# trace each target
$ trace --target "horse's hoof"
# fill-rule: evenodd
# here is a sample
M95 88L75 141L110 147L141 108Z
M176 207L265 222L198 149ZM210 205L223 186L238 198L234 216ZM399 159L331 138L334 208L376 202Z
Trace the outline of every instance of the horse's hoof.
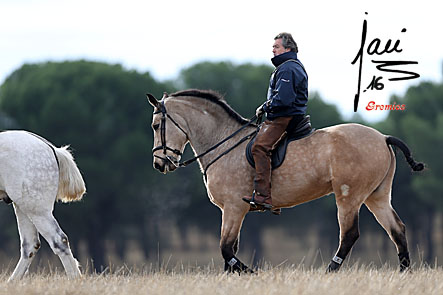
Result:
M252 269L248 268L245 270L244 271L245 273L250 274L256 274Z
M333 261L331 261L330 265L329 263L327 270L326 268L326 273L332 273L337 272L340 268L341 265Z
M244 265L245 266L241 268L243 269L237 269L237 271L239 275L244 274L256 274L253 270L248 267Z

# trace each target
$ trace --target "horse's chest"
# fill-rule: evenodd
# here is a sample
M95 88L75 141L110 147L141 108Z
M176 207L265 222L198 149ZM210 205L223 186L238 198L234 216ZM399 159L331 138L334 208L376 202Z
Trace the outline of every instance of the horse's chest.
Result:
M210 201L215 205L220 208L223 208L223 203L221 199L220 198L216 198L215 199L214 194L212 194L210 189L208 187L207 190L207 194Z
M253 169L246 169L245 170L243 166L241 169L228 169L218 170L214 169L213 173L208 175L208 180L206 185L208 193L208 196L212 203L221 208L223 208L223 206L229 199L234 198L239 198L248 195L252 193L253 175L249 170Z

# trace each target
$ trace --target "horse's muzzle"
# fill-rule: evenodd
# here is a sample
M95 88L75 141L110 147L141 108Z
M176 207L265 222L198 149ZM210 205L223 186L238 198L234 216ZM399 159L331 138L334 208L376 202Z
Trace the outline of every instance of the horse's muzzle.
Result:
M173 172L177 167L172 161L165 159L155 159L153 164L154 168L158 170L160 172L165 174L168 172Z
M154 162L153 166L155 166L153 167L163 173L163 170L164 172L165 167L164 165L160 165L158 162Z

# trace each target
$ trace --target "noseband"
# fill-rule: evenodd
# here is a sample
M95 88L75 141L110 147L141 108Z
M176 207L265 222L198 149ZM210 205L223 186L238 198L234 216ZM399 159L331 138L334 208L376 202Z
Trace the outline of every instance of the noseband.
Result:
M162 150L164 157L153 155L155 157L167 161L171 162L174 166L178 167L179 165L178 161L167 154L166 151L168 150L172 152L176 155L181 157L182 155L181 150L171 148L166 145L166 118L169 118L173 124L179 128L186 136L187 141L188 139L188 135L171 116L167 113L164 101L162 101L158 111L154 112L154 114L162 114L160 129L161 145L153 148L152 151L153 153L158 150Z

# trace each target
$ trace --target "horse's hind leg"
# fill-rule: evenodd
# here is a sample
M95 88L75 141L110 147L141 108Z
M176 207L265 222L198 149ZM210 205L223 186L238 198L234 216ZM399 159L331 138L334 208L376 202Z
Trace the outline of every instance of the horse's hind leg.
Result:
M359 211L361 204L353 204L349 202L352 198L345 198L341 196L336 196L336 200L338 209L338 218L340 230L340 242L339 247L335 255L332 259L328 267L327 271L331 272L334 271L338 271L349 252L359 236Z
M400 264L400 270L403 271L410 266L410 262L404 223L400 219L394 209L391 207L390 202L379 202L372 200L370 201L366 201L365 204L368 208L374 215L377 220L381 226L385 229L389 236L396 246Z
M395 157L391 163L391 166L386 177L377 189L366 199L365 204L367 207L373 214L378 222L385 230L396 247L399 258L400 266L400 270L403 271L410 267L410 262L407 242L405 230L406 231L405 226L391 205L391 191L393 178L395 170ZM394 157L392 151L390 156Z
M20 259L18 263L9 280L9 281L19 279L21 279L26 272L27 272L32 261L40 247L40 243L39 236L37 230L34 225L28 217L21 211L19 207L14 204L14 206L21 243L21 254Z
M31 218L36 227L38 231L46 240L55 254L58 255L64 267L68 277L73 278L80 277L81 275L78 265L77 260L73 256L69 245L68 238L64 232L63 232L55 218L53 216L51 212L45 214L36 214L31 216Z
M390 203L390 193L387 194L382 192L376 191L364 202L367 207L373 214L378 222L385 230L396 247L399 258L400 266L400 270L403 271L410 266L410 261L404 223L400 219Z

